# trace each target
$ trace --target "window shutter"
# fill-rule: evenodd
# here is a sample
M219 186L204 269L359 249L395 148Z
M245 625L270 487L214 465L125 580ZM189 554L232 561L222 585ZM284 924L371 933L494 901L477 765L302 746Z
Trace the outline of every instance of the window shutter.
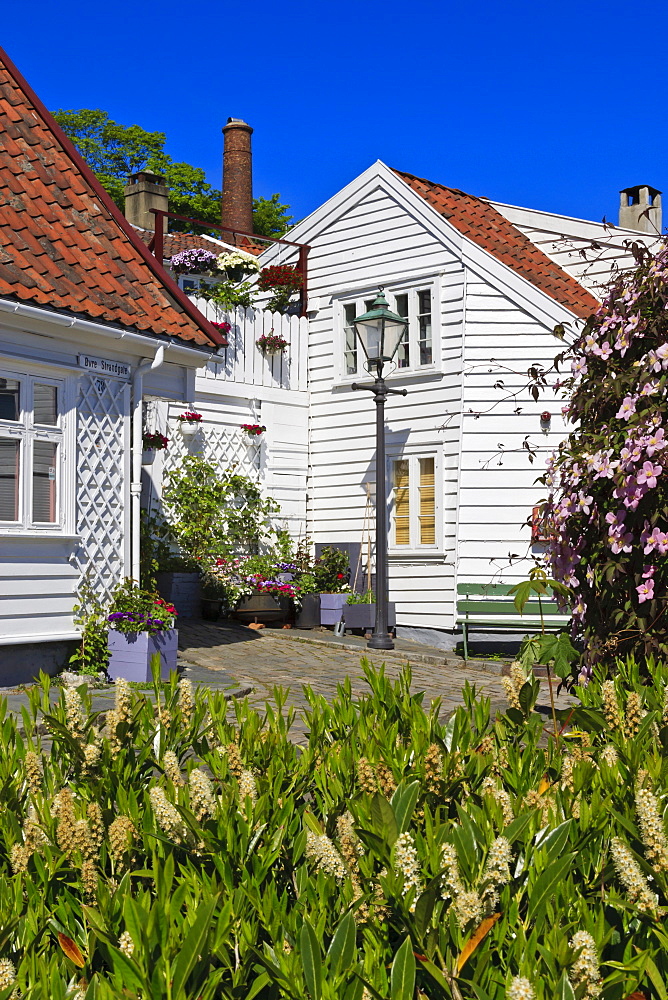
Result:
M20 447L19 442L0 438L0 521L16 522L19 518L19 463Z
M420 544L435 544L436 539L435 534L435 463L433 458L420 458L419 463L420 470L419 489L419 510Z
M409 460L399 460L394 462L394 513L395 545L410 545L410 511L409 488Z

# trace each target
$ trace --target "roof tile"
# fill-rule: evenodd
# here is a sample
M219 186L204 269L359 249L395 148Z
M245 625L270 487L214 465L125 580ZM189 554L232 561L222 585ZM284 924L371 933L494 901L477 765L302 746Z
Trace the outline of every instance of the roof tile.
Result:
M457 189L449 188L402 171L394 170L396 174L462 233L552 298L582 318L588 317L598 306L598 301L570 275L549 258L495 208L486 199L469 195Z
M154 333L176 337L205 347L225 342L146 250L130 225L120 216L102 187L0 48L0 244L8 249L0 252L0 294Z

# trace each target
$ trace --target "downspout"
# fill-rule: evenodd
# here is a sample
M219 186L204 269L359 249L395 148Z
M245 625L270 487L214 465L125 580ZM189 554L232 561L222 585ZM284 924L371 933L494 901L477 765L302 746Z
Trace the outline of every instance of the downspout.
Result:
M165 345L159 345L153 359L142 362L136 369L132 377L132 445L131 449L132 475L130 488L131 498L131 575L133 580L140 582L140 548L141 526L141 492L142 426L143 380L144 374L160 367L164 362Z

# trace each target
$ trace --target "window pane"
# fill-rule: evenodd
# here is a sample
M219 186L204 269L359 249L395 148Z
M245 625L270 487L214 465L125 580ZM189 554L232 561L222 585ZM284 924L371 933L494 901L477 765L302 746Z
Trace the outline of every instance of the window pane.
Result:
M0 438L0 521L19 521L19 476L20 442Z
M357 371L357 350L355 330L352 323L356 316L356 303L344 305L344 331L345 343L344 350L346 374L355 374Z
M433 355L432 348L431 298L431 290L423 290L418 292L418 321L420 365L431 364Z
M435 463L433 457L420 459L419 506L420 544L435 544Z
M57 390L55 386L38 383L34 383L34 423L38 424L57 425Z
M19 421L21 412L20 389L20 382L12 379L0 378L0 420Z
M58 445L52 442L34 441L33 446L33 522L38 523L56 523L56 473L57 451Z
M410 544L410 512L409 489L409 460L394 461L394 516L395 542L397 546Z
M397 364L399 368L410 367L409 334L409 329L407 326L396 354ZM409 316L408 294L395 295L395 308L398 315L407 319Z

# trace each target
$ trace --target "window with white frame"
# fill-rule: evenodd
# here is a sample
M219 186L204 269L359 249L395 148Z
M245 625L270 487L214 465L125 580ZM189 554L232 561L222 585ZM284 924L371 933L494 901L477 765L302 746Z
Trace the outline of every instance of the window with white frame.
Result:
M436 549L439 541L439 534L436 514L437 502L436 457L432 455L411 455L391 460L392 513L391 518L391 547L397 551L405 550Z
M432 338L432 317L434 290L432 286L391 293L385 292L390 308L403 318L408 319L408 326L394 359L398 368L416 370L434 365L434 352ZM357 347L353 322L356 317L371 309L374 299L361 299L342 303L343 353L343 374L347 376L362 372L363 355Z
M61 497L63 442L63 383L52 379L0 371L0 528L46 529L62 527Z

